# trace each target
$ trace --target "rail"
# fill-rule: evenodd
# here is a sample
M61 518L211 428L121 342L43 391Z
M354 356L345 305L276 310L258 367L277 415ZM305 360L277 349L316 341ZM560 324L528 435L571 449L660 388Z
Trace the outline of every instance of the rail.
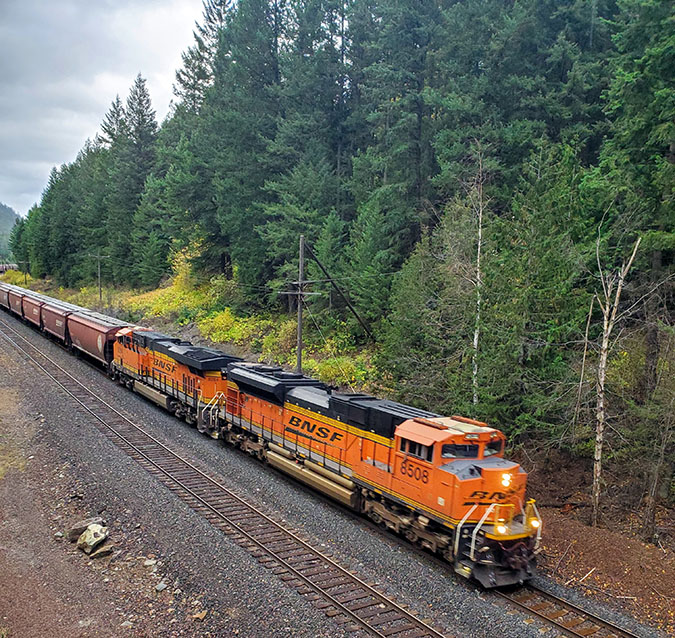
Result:
M350 631L365 631L370 635L379 637L410 638L442 638L443 634L366 583L276 521L253 506L187 460L181 457L98 396L6 323L0 319L0 336L30 360L68 394L96 420L98 428L112 441L200 515L248 550L264 565L301 594L313 593L324 599L320 605L327 615L345 624Z
M495 590L494 593L509 603L555 627L559 631L565 635L575 638L637 638L636 635L566 600L528 583L512 592Z

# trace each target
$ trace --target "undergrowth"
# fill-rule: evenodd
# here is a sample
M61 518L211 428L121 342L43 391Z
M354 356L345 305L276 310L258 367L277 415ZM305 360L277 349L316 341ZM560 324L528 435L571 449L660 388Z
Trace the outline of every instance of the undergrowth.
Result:
M118 316L142 325L158 318L175 324L177 328L193 325L197 327L201 335L213 343L216 348L221 344L236 344L242 353L255 354L260 362L294 368L296 361L296 320L283 313L247 314L238 310L243 306L235 283L220 276L200 281L192 273L187 259L179 255L174 263L174 277L158 289L146 292L104 287L102 297L102 311L113 311ZM374 378L375 369L371 361L372 353L357 347L345 322L326 319L323 326L320 322L306 322L303 352L303 372L331 385L358 390L368 387ZM76 290L56 286L51 280L35 280L28 276L28 287L68 302L90 308L99 308L98 289L96 285L88 285ZM1 281L24 287L24 274L16 271L10 271L0 277Z

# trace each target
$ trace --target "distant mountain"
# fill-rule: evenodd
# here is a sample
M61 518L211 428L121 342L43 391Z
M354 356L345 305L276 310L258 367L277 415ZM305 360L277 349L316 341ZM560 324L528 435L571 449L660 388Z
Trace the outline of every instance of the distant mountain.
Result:
M9 257L9 236L14 224L19 217L17 213L10 207L0 202L0 259L3 260Z

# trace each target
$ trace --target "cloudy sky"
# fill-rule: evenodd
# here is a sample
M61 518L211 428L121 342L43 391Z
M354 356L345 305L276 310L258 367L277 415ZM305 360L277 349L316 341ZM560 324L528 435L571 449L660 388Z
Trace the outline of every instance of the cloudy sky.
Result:
M168 111L175 71L180 65L180 54L191 44L194 22L201 19L202 0L22 0L0 0L0 200L23 214L38 201L53 166L72 161L87 138L93 138L116 93L125 99L135 76L140 72L147 80L153 104L160 122Z

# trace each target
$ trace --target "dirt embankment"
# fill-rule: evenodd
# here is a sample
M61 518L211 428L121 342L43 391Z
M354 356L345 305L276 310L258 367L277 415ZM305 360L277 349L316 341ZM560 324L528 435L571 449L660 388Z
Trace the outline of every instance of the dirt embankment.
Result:
M637 515L620 508L607 505L603 511L602 524L595 528L589 526L590 509L589 504L590 466L586 463L555 452L543 458L523 459L525 466L536 464L529 478L530 492L538 501L544 521L540 570L566 587L574 588L607 604L621 608L630 615L665 631L670 635L675 635L675 552L671 544L675 536L672 513L665 509L658 510L658 526L663 540L656 545L644 542L638 537L639 527L635 520Z

